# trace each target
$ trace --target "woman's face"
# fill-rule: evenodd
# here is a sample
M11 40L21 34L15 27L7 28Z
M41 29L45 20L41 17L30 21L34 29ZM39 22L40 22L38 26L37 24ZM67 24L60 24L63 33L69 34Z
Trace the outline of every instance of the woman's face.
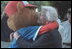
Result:
M45 16L46 14L45 13L41 11L39 14L38 18L38 22L37 20L38 24L43 25L45 24L46 20Z

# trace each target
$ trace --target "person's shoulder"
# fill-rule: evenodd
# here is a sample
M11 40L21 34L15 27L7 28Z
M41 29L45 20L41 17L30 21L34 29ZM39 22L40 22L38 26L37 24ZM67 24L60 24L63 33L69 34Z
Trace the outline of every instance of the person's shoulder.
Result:
M58 29L55 29L50 32L51 33L54 35L59 35L59 33Z
M67 22L67 21L63 21L62 24L68 23Z
M68 22L67 21L63 21L61 25L63 26L67 24Z
M65 22L62 22L62 26L64 26L65 27L70 25L71 24L67 21L63 21Z
M61 36L58 30L59 29L53 29L55 30L51 30L51 31L46 33L46 35L47 35L55 39L60 38L61 38Z
M50 31L50 33L54 32L58 32L58 31L57 27L56 29Z

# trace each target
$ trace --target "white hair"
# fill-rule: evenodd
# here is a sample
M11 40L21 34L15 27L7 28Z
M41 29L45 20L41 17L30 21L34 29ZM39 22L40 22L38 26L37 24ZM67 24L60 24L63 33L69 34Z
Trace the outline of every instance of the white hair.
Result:
M58 18L58 13L56 9L57 8L55 8L51 6L42 6L41 8L43 9L40 9L46 11L45 16L46 14L46 20L51 21L56 21Z

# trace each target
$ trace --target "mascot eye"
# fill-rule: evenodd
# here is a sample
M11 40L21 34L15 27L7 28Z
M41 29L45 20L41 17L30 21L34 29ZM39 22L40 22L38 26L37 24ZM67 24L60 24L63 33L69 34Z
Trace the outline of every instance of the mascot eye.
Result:
M34 9L36 8L29 7L25 7L30 9Z
M29 7L30 10L34 8L31 8Z

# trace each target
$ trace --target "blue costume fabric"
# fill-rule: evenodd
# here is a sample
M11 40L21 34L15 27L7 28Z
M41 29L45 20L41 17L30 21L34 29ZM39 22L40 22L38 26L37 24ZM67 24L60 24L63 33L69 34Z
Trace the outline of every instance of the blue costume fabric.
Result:
M32 40L34 37L37 31L40 26L31 26L23 28L22 28L17 31L16 32L22 37L26 40ZM16 43L16 39L13 39L10 44L9 48L19 48L18 44Z

